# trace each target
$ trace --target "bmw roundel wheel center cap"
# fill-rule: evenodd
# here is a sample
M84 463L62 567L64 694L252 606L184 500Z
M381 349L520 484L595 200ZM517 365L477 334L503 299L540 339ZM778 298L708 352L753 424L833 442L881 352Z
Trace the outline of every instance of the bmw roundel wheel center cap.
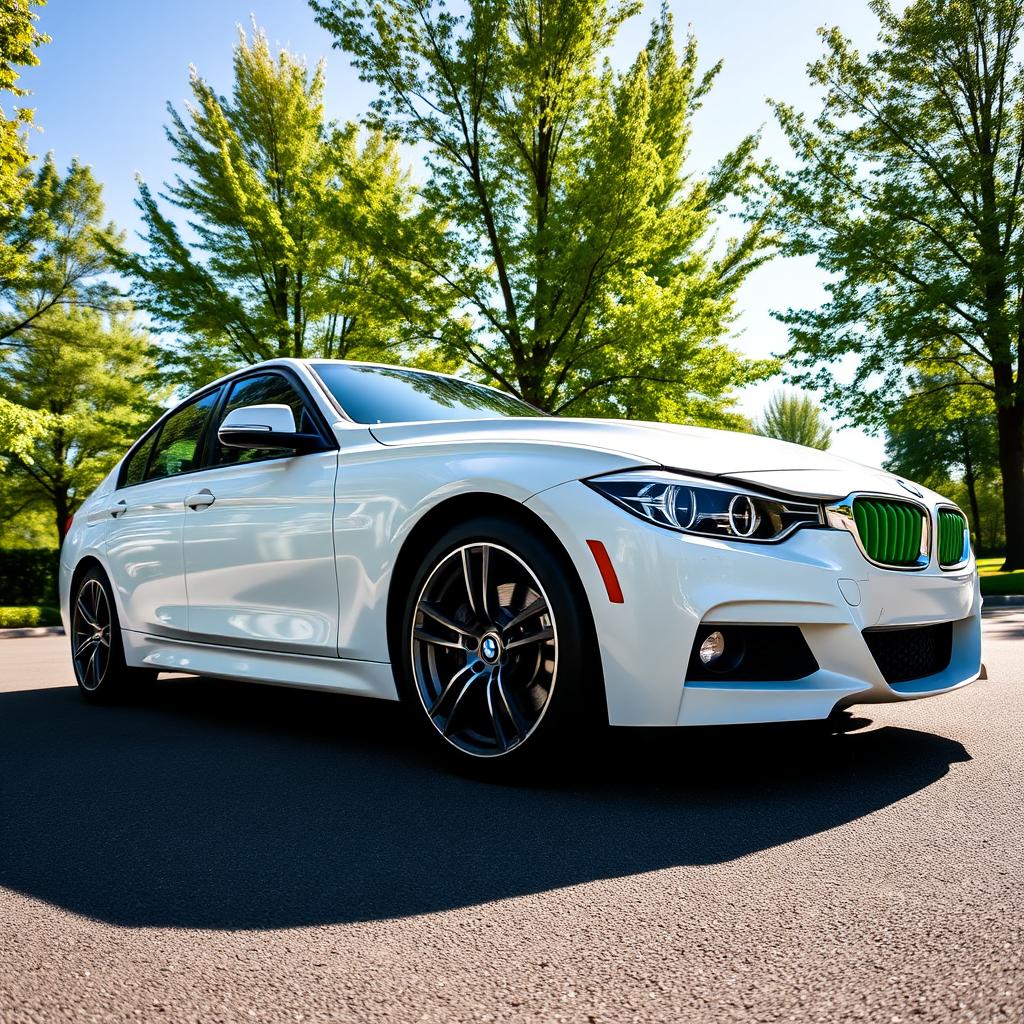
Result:
M489 664L495 664L500 660L503 650L503 645L499 636L495 633L488 633L481 639L479 651L481 659Z

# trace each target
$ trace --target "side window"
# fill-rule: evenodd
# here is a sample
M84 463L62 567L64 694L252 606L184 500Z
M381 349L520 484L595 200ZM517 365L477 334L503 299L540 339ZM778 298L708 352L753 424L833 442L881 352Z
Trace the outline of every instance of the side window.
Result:
M176 475L198 469L202 438L212 410L221 392L215 391L175 411L164 423L158 435L146 479L156 479Z
M125 468L121 486L128 486L142 482L150 455L158 434L154 432L130 457Z
M232 410L247 406L269 404L284 404L292 409L297 431L303 433L318 433L318 429L297 389L282 375L274 373L250 377L234 382L221 414L221 421ZM214 439L215 450L211 465L223 465L261 461L273 458L289 457L291 453L278 450L256 449L244 449L222 446Z

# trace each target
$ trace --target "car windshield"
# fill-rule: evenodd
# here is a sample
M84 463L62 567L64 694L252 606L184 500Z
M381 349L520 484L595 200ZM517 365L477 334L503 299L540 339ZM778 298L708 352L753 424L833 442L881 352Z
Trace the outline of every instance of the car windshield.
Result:
M542 415L538 410L516 398L494 389L459 379L400 368L357 365L314 360L311 365L329 391L352 420L365 424L535 416Z

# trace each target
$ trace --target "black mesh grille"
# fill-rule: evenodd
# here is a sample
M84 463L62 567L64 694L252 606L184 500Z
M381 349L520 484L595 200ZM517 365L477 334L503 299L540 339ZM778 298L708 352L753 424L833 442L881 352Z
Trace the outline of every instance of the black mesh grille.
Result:
M952 622L931 625L888 629L868 629L863 632L865 640L886 682L892 684L923 678L940 672L949 666L952 644Z

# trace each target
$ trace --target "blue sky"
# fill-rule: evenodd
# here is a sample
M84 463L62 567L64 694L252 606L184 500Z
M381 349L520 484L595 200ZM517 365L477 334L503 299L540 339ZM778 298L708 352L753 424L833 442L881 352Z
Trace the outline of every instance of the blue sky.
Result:
M180 107L187 98L190 63L222 93L231 89L230 59L239 24L248 26L253 16L273 42L304 55L311 62L327 58L327 116L341 120L358 119L372 96L314 19L305 0L177 0L173 4L140 0L51 0L41 12L40 25L54 40L41 50L41 66L24 74L41 132L34 133L30 144L37 154L50 150L62 166L74 156L91 165L103 185L109 215L134 238L139 222L134 205L136 172L155 187L172 176L175 170L164 134L167 100ZM746 133L764 127L762 150L784 161L787 151L764 102L769 95L814 110L816 97L807 84L804 66L821 52L817 27L835 23L863 47L870 47L876 26L864 0L672 0L669 5L681 33L688 24L697 38L704 63L724 59L724 68L695 125L690 166L699 171L709 166ZM767 355L785 348L786 332L771 316L771 310L814 303L822 297L821 277L812 263L777 260L757 271L743 287L736 345L753 356ZM648 3L646 11L623 26L612 59L625 67L644 42L656 5ZM877 464L882 454L881 442L852 429L837 434L833 450L860 461ZM774 385L761 385L742 394L741 406L750 416L758 414Z

